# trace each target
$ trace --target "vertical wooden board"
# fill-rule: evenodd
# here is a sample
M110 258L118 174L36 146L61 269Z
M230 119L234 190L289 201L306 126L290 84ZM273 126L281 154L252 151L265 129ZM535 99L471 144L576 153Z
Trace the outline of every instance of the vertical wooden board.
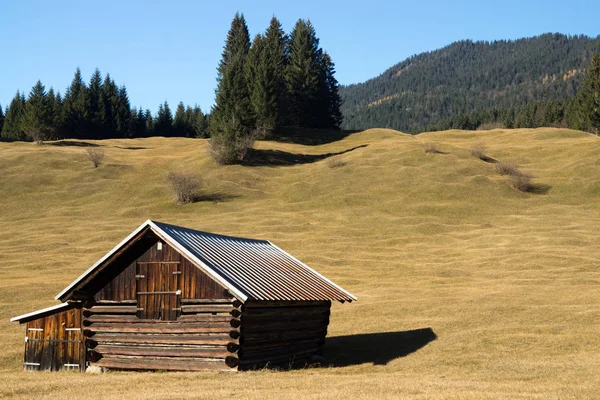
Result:
M65 336L69 342L65 343L65 363L72 364L75 358L74 355L74 344L69 341L74 340L76 336L75 331L67 330L68 329L74 329L75 309L71 309L66 311L66 315Z
M128 270L127 279L127 299L132 299L132 300L136 299L136 292L137 282L135 277L136 271L136 263L134 262L128 267L127 272Z
M42 357L46 348L45 334L44 329L46 329L46 317L40 318L34 321L33 327L38 329L42 329L42 331L32 331L34 338L39 339L33 343L32 348L34 349L35 359L36 360L32 362L40 363L37 369L40 370L42 369Z
M57 342L55 344L56 347L55 354L53 361L53 370L57 371L62 369L64 363L65 353L64 349L65 345L64 341L66 332L65 327L66 324L64 320L66 312L60 312L54 315L56 322L56 338Z
M54 346L54 342L52 341L55 337L54 331L55 327L55 320L52 316L44 317L44 324L45 322L44 331L43 350L42 350L40 370L51 370L52 368L55 347Z
M147 287L147 281L146 277L145 264L136 263L136 274L140 277L136 279L137 281L136 285L137 287L137 291L140 292L146 291ZM136 314L139 319L145 319L146 311L146 306L144 297L136 293L137 305L138 310Z
M74 310L75 312L75 325L81 329L77 332L78 344L78 348L75 349L76 353L74 353L79 361L81 371L85 371L86 360L87 350L86 352L85 337L83 331L83 310L80 308Z

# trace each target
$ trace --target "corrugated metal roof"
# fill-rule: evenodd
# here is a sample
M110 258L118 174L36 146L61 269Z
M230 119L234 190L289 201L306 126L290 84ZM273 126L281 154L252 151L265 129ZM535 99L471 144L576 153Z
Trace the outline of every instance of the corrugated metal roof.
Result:
M56 296L59 300L76 288L78 284L98 268L102 266L104 261L147 227L195 263L209 275L226 287L231 293L242 301L251 300L331 300L348 301L357 300L354 296L278 247L268 241L220 235L148 220Z
M157 222L152 223L201 261L213 271L251 299L260 300L355 300L355 297L323 276L268 241L220 235Z

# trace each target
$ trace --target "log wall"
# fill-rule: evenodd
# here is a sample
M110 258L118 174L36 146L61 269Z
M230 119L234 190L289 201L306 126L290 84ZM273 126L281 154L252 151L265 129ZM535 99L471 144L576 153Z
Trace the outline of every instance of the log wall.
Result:
M225 362L239 346L239 329L231 326L238 325L239 318L233 317L234 311L239 311L240 302L229 300L186 300L182 306L182 315L175 321L160 321L137 319L135 302L117 303L98 302L84 309L83 314L84 332L87 338L88 358L90 365L118 369L164 370L232 370Z
M70 309L43 316L25 323L27 327L25 341L24 370L45 370L49 371L70 370L85 370L85 352L84 339L81 328L81 320L82 316L80 308L75 307Z
M287 367L308 362L318 356L322 356L329 319L331 302L327 301L309 302L265 302L249 301L244 305L239 320L240 338L235 360L230 359L228 363L237 365L240 370L259 368L269 365Z

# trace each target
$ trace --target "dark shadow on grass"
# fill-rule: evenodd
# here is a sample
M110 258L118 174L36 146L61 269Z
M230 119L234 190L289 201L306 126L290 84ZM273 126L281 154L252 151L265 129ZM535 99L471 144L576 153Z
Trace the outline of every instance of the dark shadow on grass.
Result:
M289 127L283 127L273 134L270 140L281 142L305 145L321 145L341 140L353 133L361 132L359 130L337 130L317 129L313 129Z
M526 191L528 193L535 194L539 194L541 195L546 194L550 191L552 187L551 185L539 184L538 184L533 183L528 185L528 187Z
M126 147L124 146L115 146L116 148L130 150L143 150L148 149L147 147L135 146Z
M298 154L275 150L269 150L249 149L243 160L238 163L241 165L254 167L261 166L288 166L306 164L312 163L331 157L347 153L367 146L366 143L340 152L315 155L305 154Z
M375 365L385 365L395 359L407 356L415 352L424 347L431 342L437 339L437 336L431 328L424 328L409 331L389 332L365 334L331 337L326 339L325 350L325 365L330 366L339 367L371 363Z
M435 154L446 155L450 153L448 152L447 152L435 149L431 149L424 151L428 154Z
M240 197L240 196L229 194L215 192L211 193L204 193L194 196L193 203L202 202L216 202L214 203L231 201L236 198Z
M72 141L74 140L69 141L61 140L62 141L58 141L47 143L54 146L75 147L101 147L98 144L81 141Z
M480 156L479 159L487 163L498 163L498 160L495 159L486 155L482 155L484 156Z

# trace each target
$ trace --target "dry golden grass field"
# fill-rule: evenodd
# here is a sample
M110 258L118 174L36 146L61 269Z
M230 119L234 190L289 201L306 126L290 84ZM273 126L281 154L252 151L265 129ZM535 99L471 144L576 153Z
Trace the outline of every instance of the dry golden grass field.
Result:
M120 399L240 398L247 399L493 399L567 399L600 398L600 138L577 131L547 128L530 130L448 131L409 136L392 130L372 129L328 144L314 145L268 142L257 142L252 165L217 167L207 153L205 140L152 138L148 139L91 141L107 154L103 165L93 170L81 147L72 142L54 144L0 143L0 398ZM334 305L326 350L327 366L300 370L221 373L110 372L98 375L75 373L24 373L22 367L24 327L8 322L10 317L54 304L54 296L147 218L219 233L269 239L358 296L358 303ZM164 179L168 171L197 171L205 180L203 199L190 205L174 205ZM526 194L511 187L508 178L497 173L493 161L514 162L533 177L534 188ZM488 163L472 156L469 150L476 143L485 143ZM439 152L425 153L424 145L433 144Z

